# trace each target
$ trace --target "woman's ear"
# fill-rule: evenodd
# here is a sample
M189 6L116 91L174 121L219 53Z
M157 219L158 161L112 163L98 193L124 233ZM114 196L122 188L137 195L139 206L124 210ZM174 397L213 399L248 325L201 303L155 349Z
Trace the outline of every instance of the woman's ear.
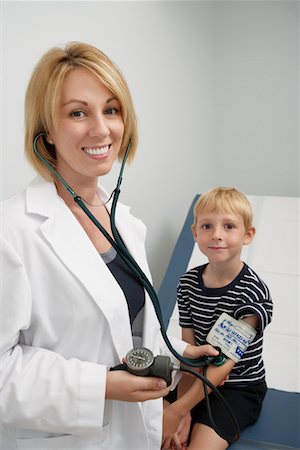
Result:
M244 239L244 245L249 245L252 241L255 235L256 231L255 227L253 226L252 226L246 231Z
M47 134L46 137L47 142L51 145L54 145L54 143L50 136Z

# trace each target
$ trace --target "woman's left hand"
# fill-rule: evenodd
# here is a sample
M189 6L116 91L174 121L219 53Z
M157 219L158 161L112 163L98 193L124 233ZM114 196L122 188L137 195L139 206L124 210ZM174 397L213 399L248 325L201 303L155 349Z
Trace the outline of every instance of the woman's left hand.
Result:
M218 356L219 352L219 351L209 344L201 345L195 345L187 344L182 357L196 359L205 356Z

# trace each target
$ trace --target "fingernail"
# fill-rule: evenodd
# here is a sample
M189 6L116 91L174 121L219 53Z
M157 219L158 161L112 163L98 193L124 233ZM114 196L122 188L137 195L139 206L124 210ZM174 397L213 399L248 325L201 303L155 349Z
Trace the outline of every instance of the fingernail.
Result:
M160 380L159 383L159 388L162 389L166 388L167 386L166 382L162 380Z

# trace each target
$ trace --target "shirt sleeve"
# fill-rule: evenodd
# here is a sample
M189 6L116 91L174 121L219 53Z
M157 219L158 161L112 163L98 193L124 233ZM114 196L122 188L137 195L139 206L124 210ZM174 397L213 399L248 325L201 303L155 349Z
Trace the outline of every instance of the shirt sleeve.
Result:
M183 328L192 328L193 326L192 318L190 313L191 309L190 308L190 304L188 295L184 292L184 289L182 285L182 282L180 282L177 288L177 299L179 314L179 325Z
M272 319L273 305L271 296L268 288L262 280L253 272L251 272L251 277L245 281L245 285L242 291L240 297L243 303L235 310L234 317L237 319L242 319L252 315L256 315L259 321L259 325L258 328L259 334L262 334L266 326L270 323Z

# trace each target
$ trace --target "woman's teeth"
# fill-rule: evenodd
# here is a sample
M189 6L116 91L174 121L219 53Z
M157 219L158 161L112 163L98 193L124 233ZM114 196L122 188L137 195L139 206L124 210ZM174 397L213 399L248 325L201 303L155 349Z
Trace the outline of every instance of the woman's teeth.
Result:
M109 149L110 146L108 144L107 146L99 148L83 148L84 152L91 155L103 155L107 153Z

